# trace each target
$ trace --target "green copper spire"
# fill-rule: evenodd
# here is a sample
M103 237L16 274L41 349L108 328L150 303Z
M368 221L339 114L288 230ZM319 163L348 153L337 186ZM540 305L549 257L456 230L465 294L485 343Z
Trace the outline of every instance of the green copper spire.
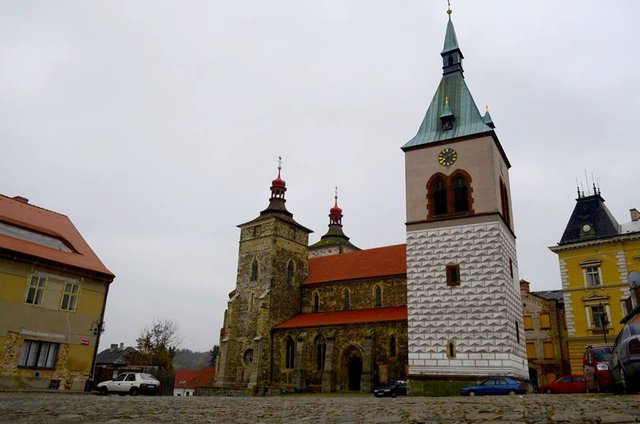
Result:
M401 148L408 149L430 143L486 133L491 133L493 129L493 122L489 115L485 118L481 115L465 82L462 65L463 56L458 44L449 8L449 18L447 24L444 47L441 53L443 60L443 76L432 100L417 134Z

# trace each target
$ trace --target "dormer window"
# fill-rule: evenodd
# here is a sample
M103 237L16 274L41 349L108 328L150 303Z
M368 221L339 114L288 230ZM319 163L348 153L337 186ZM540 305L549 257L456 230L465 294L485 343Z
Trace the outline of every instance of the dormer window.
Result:
M449 105L449 101L448 97L445 97L444 105L442 113L439 118L441 119L442 130L449 130L453 129L453 125L455 120L455 117Z

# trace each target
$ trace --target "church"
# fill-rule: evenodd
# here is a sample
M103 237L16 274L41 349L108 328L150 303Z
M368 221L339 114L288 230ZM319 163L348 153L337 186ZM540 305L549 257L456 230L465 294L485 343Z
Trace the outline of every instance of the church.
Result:
M510 196L509 162L496 133L491 115L479 111L464 80L463 59L449 11L442 57L442 78L415 137L401 146L405 159L406 221L406 244L369 249L358 249L344 232L337 194L329 213L329 229L316 244L309 245L310 230L298 222L286 207L286 184L279 173L272 182L269 204L256 218L240 225L240 240L236 286L229 296L220 337L216 387L265 393L272 391L307 392L372 391L375 386L394 380L408 380L411 394L454 394L462 386L487 376L510 376L527 381L528 371Z

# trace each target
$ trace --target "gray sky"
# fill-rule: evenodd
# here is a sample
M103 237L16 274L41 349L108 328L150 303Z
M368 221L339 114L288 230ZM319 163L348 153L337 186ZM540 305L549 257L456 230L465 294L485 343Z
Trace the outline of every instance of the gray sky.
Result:
M184 336L182 347L204 351L217 343L228 293L235 285L239 231L235 226L254 218L268 203L270 181L276 176L277 155L284 157L283 178L287 181L287 206L298 222L314 230L312 243L326 232L334 185L338 184L346 234L362 249L405 242L404 158L400 147L415 135L441 76L441 52L447 20L446 1L303 0L205 1L0 1L0 8L0 193L28 197L31 203L67 214L116 278L110 290L102 346L122 342L133 346L141 328L159 316L177 321ZM640 3L635 1L454 1L452 16L463 55L466 80L480 110L488 103L499 138L511 162L511 187L521 277L531 281L533 290L560 289L557 257L546 248L558 242L575 204L576 181L595 176L609 208L620 223L629 221L629 208L640 208L637 164L640 150L634 126L640 117L637 42L640 38Z

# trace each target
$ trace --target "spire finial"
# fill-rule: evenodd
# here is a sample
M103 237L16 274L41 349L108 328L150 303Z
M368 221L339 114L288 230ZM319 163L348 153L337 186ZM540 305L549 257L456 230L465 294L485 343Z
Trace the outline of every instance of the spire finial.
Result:
M452 13L452 11L450 5L450 0L447 0L448 7L447 12L447 13L449 16L450 17Z
M280 173L282 166L282 159L280 155L278 158L278 178L280 178Z
M488 105L485 105L485 112L488 113L489 112L489 108Z
M335 206L337 206L338 192L338 188L339 187L335 186L335 191L334 189L335 197L334 195L335 201Z

